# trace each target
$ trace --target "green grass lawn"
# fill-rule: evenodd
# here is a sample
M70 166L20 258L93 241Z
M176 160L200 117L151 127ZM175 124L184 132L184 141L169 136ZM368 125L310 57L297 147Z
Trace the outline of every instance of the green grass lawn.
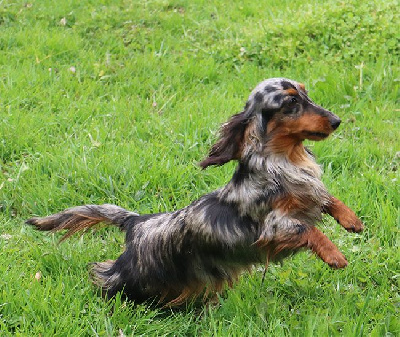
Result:
M235 1L168 0L130 1L85 0L51 1L6 1L0 3L0 335L41 336L193 335L212 336L396 336L400 336L399 253L400 192L399 187L400 144L398 3L394 0L375 0ZM108 303L101 298L89 279L87 263L116 258L123 249L124 234L109 227L57 245L59 236L39 233L23 224L32 215L46 215L74 205L93 203L114 203L141 213L168 211L183 207L200 196L225 184L232 176L233 164L201 171L197 164L207 153L220 124L243 107L251 89L263 79L277 76L288 77L305 83L313 100L342 117L343 123L335 134L324 142L310 144L324 170L323 180L331 192L350 206L364 221L366 228L362 234L349 234L327 217L320 227L348 257L349 267L335 272L310 253L303 252L279 265L271 265L262 283L262 268L243 275L235 287L221 294L220 305L187 308L179 311L155 310L114 299Z

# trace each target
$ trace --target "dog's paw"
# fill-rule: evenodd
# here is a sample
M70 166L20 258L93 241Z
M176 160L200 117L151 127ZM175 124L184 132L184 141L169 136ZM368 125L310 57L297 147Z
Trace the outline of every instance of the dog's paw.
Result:
M337 222L348 231L350 232L354 232L358 233L362 231L364 228L364 226L362 222L354 213L354 212L349 209L347 211L340 214L336 219Z
M346 267L348 264L348 262L344 255L340 252L338 251L325 257L325 261L331 268L338 269Z

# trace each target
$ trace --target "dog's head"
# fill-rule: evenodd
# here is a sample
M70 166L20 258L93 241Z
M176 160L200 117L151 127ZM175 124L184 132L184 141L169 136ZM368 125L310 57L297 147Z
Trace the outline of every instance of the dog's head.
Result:
M219 139L210 151L209 156L200 163L201 168L205 168L211 165L222 165L231 160L240 160L244 152L250 148L258 152L263 151L270 151L283 152L306 139L317 141L328 137L340 124L341 120L331 112L315 104L308 96L303 84L284 78L273 78L261 82L251 93L243 111L231 117L229 121L222 125Z

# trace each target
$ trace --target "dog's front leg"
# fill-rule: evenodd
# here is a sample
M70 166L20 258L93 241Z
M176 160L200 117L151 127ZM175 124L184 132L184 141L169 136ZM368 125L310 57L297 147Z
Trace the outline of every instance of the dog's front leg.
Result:
M339 250L330 240L329 238L318 229L315 227L313 227L304 234L303 238L307 247L317 254L323 261L333 268L342 268L346 267L348 263L345 257Z
M335 197L331 196L328 204L323 208L323 212L328 214L332 216L340 225L350 232L361 232L364 228L363 224L360 219L356 216L354 212L341 201Z
M313 226L307 226L300 223L293 219L280 217L280 226L271 226L274 229L273 234L269 225L263 232L255 244L262 249L270 250L273 257L284 250L291 250L295 251L303 247L307 247L315 253L326 263L333 268L342 268L346 267L348 263L345 257L331 241L319 230Z

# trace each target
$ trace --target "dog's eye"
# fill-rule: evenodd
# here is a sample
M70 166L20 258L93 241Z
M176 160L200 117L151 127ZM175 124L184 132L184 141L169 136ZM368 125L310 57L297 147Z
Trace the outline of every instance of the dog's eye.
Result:
M298 98L294 97L290 97L289 100L285 101L288 103L286 103L289 108L294 108L299 101L298 102Z
M286 101L286 105L283 112L285 114L292 114L296 112L297 112L297 105L299 102L298 98L292 96L287 100Z

